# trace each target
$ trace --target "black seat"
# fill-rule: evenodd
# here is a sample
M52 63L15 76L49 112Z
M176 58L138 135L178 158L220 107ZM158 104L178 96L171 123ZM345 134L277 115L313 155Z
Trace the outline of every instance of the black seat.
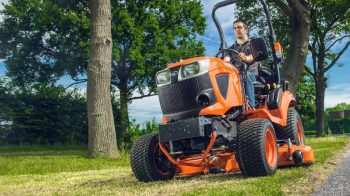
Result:
M256 96L264 95L268 94L267 84L271 84L270 85L273 83L272 80L272 74L270 70L268 68L261 66L261 65L259 62L258 69L258 77L257 75L256 80L254 83L254 88Z
M272 71L268 68L263 66L259 63L258 69L258 73L257 80L266 85L267 84L271 84L275 82L274 79Z

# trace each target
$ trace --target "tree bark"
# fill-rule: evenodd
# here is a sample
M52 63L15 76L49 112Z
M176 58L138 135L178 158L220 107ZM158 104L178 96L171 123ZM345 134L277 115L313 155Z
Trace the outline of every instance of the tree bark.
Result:
M111 29L111 8L109 0L90 0L91 24L91 30L90 57L88 65L87 101L88 123L89 128L88 155L90 157L118 157L119 155L117 147L116 135L113 116L110 91L111 77L112 44Z
M125 140L125 137L128 131L129 123L128 106L128 93L127 84L121 84L119 88L120 92L120 109L121 131L121 137L123 142L127 142Z
M292 38L291 44L288 50L287 57L285 64L282 68L281 74L283 80L288 80L290 85L290 90L294 95L298 87L299 82L304 69L305 64L308 50L308 46L310 29L310 20L309 15L305 10L305 14L302 16L298 16L294 14L290 18L290 22L293 27Z
M316 90L316 133L317 137L323 136L324 134L324 103L326 84L326 79L324 76L324 74L319 74L321 75L316 76L315 80Z

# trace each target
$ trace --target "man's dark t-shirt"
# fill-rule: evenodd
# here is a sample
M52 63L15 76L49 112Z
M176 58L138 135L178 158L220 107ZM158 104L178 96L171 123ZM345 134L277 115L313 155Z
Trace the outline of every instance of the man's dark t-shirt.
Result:
M243 53L246 55L251 55L250 42L249 40L241 45L236 42L230 47L228 48L238 51L239 53ZM238 55L235 53L231 52L230 55L230 62L239 70L241 70L243 63L240 61L239 60ZM254 61L250 63L247 63L248 68L247 70L251 72L256 76L258 75L258 62L254 62Z

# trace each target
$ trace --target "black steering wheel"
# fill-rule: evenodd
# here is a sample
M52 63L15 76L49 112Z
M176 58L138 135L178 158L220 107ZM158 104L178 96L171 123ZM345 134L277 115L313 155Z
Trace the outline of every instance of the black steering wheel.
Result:
M219 55L220 54L224 52L232 52L238 55L240 53L238 51L233 49L227 48L226 49L222 49L214 56L218 57Z
M243 61L238 58L238 54L241 53L236 50L228 48L224 48L226 49L221 49L216 55L216 57L220 56L218 55L225 52L232 52L236 54L237 54L235 58L237 60L241 62L241 64L242 62L244 66L241 66L243 67L239 70L242 70L242 68L245 70L247 66L246 62Z

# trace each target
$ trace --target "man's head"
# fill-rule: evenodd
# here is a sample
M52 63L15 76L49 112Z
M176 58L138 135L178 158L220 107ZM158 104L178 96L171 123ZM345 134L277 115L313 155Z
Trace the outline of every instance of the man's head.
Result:
M239 19L233 22L233 30L235 35L237 39L245 39L245 36L248 36L248 27L245 22Z

